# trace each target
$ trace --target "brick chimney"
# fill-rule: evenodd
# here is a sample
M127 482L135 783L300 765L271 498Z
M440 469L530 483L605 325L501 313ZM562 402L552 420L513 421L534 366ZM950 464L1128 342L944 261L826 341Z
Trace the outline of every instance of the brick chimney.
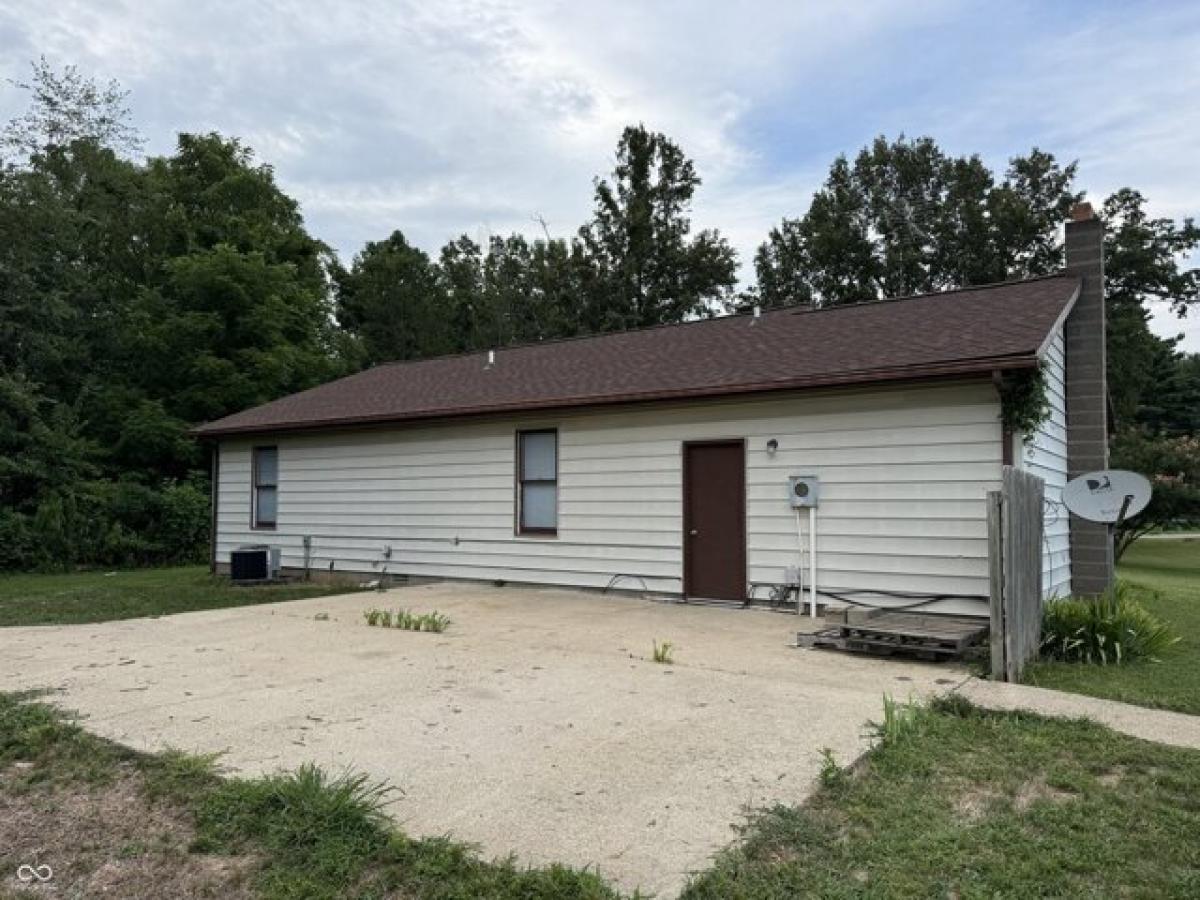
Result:
M1065 271L1081 279L1080 294L1065 324L1067 433L1068 476L1073 478L1085 472L1108 468L1107 436L1106 329L1103 254L1104 226L1089 203L1078 203L1065 227ZM1092 595L1102 593L1112 583L1114 571L1113 545L1108 526L1070 516L1070 546L1072 589L1075 594Z

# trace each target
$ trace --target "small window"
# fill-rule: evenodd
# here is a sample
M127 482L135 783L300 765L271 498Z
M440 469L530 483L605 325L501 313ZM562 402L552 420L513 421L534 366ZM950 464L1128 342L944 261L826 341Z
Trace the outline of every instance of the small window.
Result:
M522 534L544 534L553 535L557 533L557 432L553 430L518 432L518 532Z
M256 528L272 528L276 527L278 480L278 455L276 447L256 447L253 451L253 462L252 525Z

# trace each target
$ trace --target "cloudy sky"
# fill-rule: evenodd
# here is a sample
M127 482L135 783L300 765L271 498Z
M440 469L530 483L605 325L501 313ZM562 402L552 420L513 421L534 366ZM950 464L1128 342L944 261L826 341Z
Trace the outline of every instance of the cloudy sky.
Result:
M300 200L311 230L349 258L362 243L399 229L432 253L453 235L540 231L539 216L556 236L569 235L588 214L592 176L608 171L621 127L637 121L670 134L695 159L704 181L693 216L698 225L720 227L745 261L780 216L801 214L835 154L852 153L877 134L933 135L951 153L979 152L995 168L1035 145L1080 164L1078 184L1096 199L1125 184L1142 189L1160 215L1200 215L1200 4L1076 2L715 2L354 0L350 2L145 0L0 1L0 76L21 77L38 55L128 87L135 120L151 152L169 152L177 131L216 131L239 136L275 167L281 185ZM1184 321L1159 315L1155 326L1164 334L1187 332L1189 349L1200 350L1199 312ZM7 85L0 93L0 117L9 118L23 107L25 97Z

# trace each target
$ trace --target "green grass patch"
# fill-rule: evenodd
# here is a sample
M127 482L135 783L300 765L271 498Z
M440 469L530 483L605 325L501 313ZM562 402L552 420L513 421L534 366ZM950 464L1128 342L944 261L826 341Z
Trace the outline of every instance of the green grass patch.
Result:
M452 623L449 617L437 611L418 614L405 609L393 610L373 608L362 612L367 625L373 627L393 628L407 631L441 633Z
M247 587L232 585L227 578L211 575L203 565L150 569L84 572L61 574L25 574L0 576L0 626L19 625L47 625L89 623L282 601L346 593L357 589L353 583L296 583Z
M674 646L672 642L664 640L661 643L655 639L652 646L652 658L655 663L664 664L672 664L674 660L673 656Z
M5 790L43 791L28 808L48 817L57 816L68 791L85 793L107 780L138 778L140 796L122 800L143 805L128 811L127 818L152 820L151 810L168 804L195 826L190 846L177 861L180 874L189 871L186 856L196 854L250 862L249 880L256 895L272 900L332 900L344 897L415 897L444 900L486 897L501 900L611 900L620 896L597 873L558 865L529 869L509 859L486 861L469 846L444 838L415 840L395 829L387 815L389 801L403 801L398 792L354 773L331 775L313 766L260 778L223 778L216 772L215 759L171 752L154 756L139 754L85 732L71 716L37 701L33 695L0 694L0 782ZM148 834L142 840L111 847L110 860L142 855L156 839ZM92 846L71 868L105 863ZM0 846L0 863L17 865ZM58 860L71 852L70 848L53 847Z
M134 754L121 746L98 740L83 729L73 717L37 700L39 692L0 693L0 771L15 762L36 762L35 767L22 767L20 777L10 784L15 789L26 789L40 785L73 782L102 783L110 778L118 765L133 758Z
M688 900L802 897L1192 897L1200 895L1200 844L1190 837L1200 832L1200 752L1137 741L1085 722L1046 719L1026 714L983 712L956 696L933 707L901 713L905 725L881 730L879 744L851 774L830 779L804 807L778 807L758 813L745 824L742 842L720 855L712 868L694 879L682 896Z
M1027 669L1026 681L1035 685L1153 707L1200 714L1200 538L1180 539L1141 539L1126 552L1119 570L1120 576L1132 585L1148 588L1139 600L1148 611L1168 626L1181 640L1162 651L1157 661L1145 661L1119 666L1099 666L1080 663L1042 662Z

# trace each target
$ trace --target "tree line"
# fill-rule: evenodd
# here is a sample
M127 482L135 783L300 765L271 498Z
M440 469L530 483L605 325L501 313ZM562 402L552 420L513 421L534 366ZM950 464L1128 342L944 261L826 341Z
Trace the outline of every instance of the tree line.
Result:
M593 182L593 211L569 237L492 236L483 245L463 234L430 256L398 231L367 244L347 263L307 229L296 201L278 187L273 171L235 137L182 133L172 154L145 158L118 84L98 85L71 67L58 72L41 60L25 84L30 108L3 131L0 167L0 569L183 561L202 557L209 521L207 473L202 449L186 434L191 426L383 362L683 321L756 306L833 305L1045 273L1062 267L1061 224L1077 199L1074 168L1035 148L997 176L978 156L950 157L930 138L877 139L852 160L839 156L806 212L773 228L754 257L755 285L739 288L738 256L718 230L693 228L690 209L702 179L677 143L638 124L620 135L612 172ZM1169 473L1185 472L1171 516L1195 515L1195 437L1200 421L1200 361L1149 331L1147 302L1162 299L1183 313L1200 295L1200 273L1183 262L1200 244L1195 224L1148 216L1143 195L1126 188L1105 199L1111 389L1122 432L1113 447Z

